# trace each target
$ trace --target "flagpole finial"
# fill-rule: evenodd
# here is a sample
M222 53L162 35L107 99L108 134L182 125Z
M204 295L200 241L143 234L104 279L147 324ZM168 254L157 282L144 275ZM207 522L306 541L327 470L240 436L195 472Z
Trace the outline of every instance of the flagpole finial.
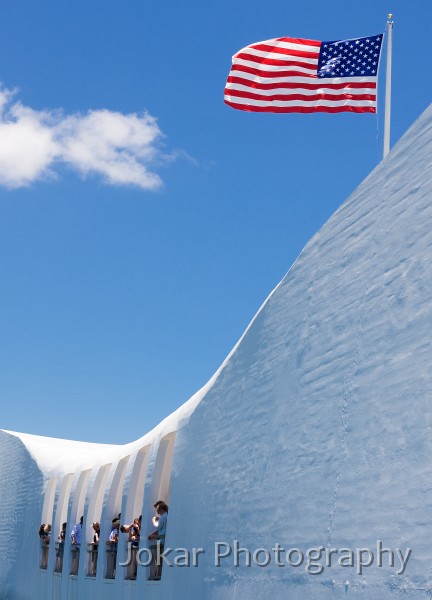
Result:
M392 21L393 17L393 15L394 14L390 13L388 15L388 20L391 21Z

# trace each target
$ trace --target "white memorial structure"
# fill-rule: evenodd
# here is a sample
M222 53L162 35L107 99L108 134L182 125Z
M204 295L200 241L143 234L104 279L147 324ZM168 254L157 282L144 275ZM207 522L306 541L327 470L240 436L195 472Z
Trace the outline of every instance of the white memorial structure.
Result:
M306 600L354 597L380 599L429 598L432 588L432 108L428 109L382 162L316 234L258 312L242 338L207 385L150 433L126 446L99 445L0 431L0 600L251 600ZM149 581L147 535L152 529L153 504L158 498L169 502L166 550L169 546L160 581ZM120 512L123 524L142 514L142 532L136 578L127 564L127 536L121 533L114 574L106 544L114 517ZM69 533L82 514L84 519L79 565L71 550ZM38 532L41 523L53 524L50 546L41 548ZM102 523L97 556L91 554L92 522ZM63 522L68 524L61 565L57 537Z

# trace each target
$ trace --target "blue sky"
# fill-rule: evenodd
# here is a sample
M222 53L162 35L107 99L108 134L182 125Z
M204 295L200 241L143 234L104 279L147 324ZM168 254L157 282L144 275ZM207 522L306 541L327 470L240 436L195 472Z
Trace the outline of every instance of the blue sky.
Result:
M364 0L361 13L347 0L296 2L164 2L77 0L70 2L6 0L2 3L0 91L0 377L1 427L17 431L107 443L123 443L137 439L184 402L210 378L236 342L264 300L287 271L306 243L381 159L383 115L281 115L242 113L223 104L223 92L233 53L249 43L281 36L331 40L378 34L384 30L388 11L394 13L392 145L431 102L429 37L432 8L429 0L418 0L414 5L399 1ZM384 59L380 76L380 101L384 92Z

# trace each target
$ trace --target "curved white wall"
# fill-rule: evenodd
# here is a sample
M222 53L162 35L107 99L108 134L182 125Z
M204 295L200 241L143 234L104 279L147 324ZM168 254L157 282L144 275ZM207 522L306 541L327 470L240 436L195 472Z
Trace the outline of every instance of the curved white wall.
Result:
M429 585L432 494L432 402L432 303L432 111L428 110L391 153L315 236L264 305L232 353L206 387L174 415L140 440L122 447L92 445L0 432L0 473L7 486L0 487L0 502L12 520L0 517L0 575L3 597L9 600L80 599L128 600L147 598L216 600L319 599L353 596L386 599L403 592L414 598L425 598ZM143 513L143 542L155 499L169 494L170 506L167 545L174 548L203 548L198 567L164 567L162 582L147 582L147 570L139 567L137 581L125 581L121 567L115 580L106 580L100 567L95 578L86 577L83 559L77 577L70 577L67 551L62 575L53 574L54 556L51 544L48 570L39 570L37 531L43 515L54 512L55 534L67 511L69 527L83 513L88 536L93 517L101 515L103 541L107 536L112 517L121 510L124 522ZM413 549L406 569L400 576L392 566L365 568L362 574L336 564L313 576L302 566L235 566L231 557L214 565L214 543L236 541L251 551L259 547L270 550L277 543L288 549L373 547L379 539L389 548ZM124 537L118 555L124 557Z

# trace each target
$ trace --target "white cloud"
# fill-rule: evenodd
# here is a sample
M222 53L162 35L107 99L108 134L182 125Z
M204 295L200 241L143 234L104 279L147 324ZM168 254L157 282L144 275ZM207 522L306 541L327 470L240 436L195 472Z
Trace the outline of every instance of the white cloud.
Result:
M65 115L60 111L37 111L14 101L14 92L0 89L0 185L12 188L26 186L36 180L56 176L56 166L63 164L75 169L84 176L91 174L100 175L106 183L117 185L134 185L144 189L154 190L161 185L161 178L151 169L163 156L157 144L162 136L155 118L148 114L127 114L106 110L93 110L84 115L79 114Z

